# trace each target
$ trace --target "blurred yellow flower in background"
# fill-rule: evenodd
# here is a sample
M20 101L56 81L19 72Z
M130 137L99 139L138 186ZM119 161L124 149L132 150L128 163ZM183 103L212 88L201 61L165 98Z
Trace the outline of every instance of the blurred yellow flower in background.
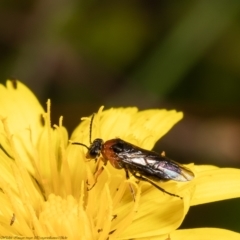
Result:
M51 238L56 237L64 239L146 239L178 239L240 239L240 234L222 229L198 229L176 230L181 224L190 206L210 202L237 197L240 197L240 170L219 168L212 166L195 166L191 163L186 167L194 171L195 177L191 182L179 183L171 181L158 184L168 191L180 195L182 199L167 195L145 182L137 183L133 176L127 181L123 170L114 169L110 164L106 166L97 183L91 190L87 191L88 184L92 182L95 165L94 161L86 162L86 148L70 144L67 131L63 126L61 117L58 125L51 125L50 116L50 101L48 101L46 114L30 90L18 81L8 80L6 86L0 85L0 221L0 236L22 236L30 238ZM99 138L106 140L119 137L131 143L146 149L151 150L158 139L168 132L174 124L182 118L182 112L162 110L151 110L139 111L134 107L129 108L114 108L104 111L100 108L94 120L92 131L92 139ZM84 119L72 134L71 140L89 145L89 126L91 117ZM136 190L135 202L133 201L129 187L129 181Z

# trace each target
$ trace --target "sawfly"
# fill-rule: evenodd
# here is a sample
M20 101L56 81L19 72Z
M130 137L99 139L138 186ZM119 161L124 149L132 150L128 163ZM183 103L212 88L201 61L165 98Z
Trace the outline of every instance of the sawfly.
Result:
M86 159L93 159L97 160L102 154L102 159L104 166L109 161L114 168L119 169L124 169L126 174L126 178L129 179L131 174L137 179L141 181L145 181L149 183L155 187L163 192L172 196L181 198L181 197L173 193L167 191L161 187L156 184L156 182L161 181L165 181L172 180L182 182L186 182L192 180L194 176L193 172L187 168L176 162L166 157L164 151L162 154L144 149L130 143L119 138L112 139L105 142L100 138L96 138L92 143L92 126L95 115L93 113L90 123L90 137L89 135L90 147L84 144L79 142L72 142L72 144L80 145L85 147L88 151L86 155ZM100 175L104 168L102 167L97 169L95 175L95 182L89 190L93 188L97 181L98 176ZM134 192L131 186L130 187L132 193L134 197Z

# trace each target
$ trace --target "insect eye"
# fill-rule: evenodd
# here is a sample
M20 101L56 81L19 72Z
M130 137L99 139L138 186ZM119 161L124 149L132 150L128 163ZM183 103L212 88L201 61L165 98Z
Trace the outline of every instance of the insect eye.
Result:
M88 152L87 154L87 158L95 158L99 156L102 148L103 142L103 140L101 139L95 139L90 147Z
M98 156L100 152L101 151L97 148L93 147L92 149L91 147L88 153L88 155L90 158L94 158Z

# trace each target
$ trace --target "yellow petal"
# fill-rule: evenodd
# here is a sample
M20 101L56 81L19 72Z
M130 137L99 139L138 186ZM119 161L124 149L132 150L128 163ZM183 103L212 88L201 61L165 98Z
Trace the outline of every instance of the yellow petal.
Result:
M141 197L137 212L133 221L119 237L122 239L135 238L164 235L177 229L181 224L188 210L189 206L189 202L191 197L191 192L182 189L177 193L184 198L182 199L173 197L163 193L157 189L153 188L146 183L142 183L142 190ZM176 192L177 186L174 182L168 182L161 185L164 189L174 193Z
M38 141L39 134L42 130L41 115L44 111L36 98L30 90L25 86L21 83L17 81L11 82L13 81L7 80L6 87L0 84L0 130L1 134L0 139L2 147L9 156L14 159L18 157L12 152L16 152L18 156L21 156L22 164L27 166L28 170L32 173L34 172L33 167L29 161L29 156L33 156L33 145ZM10 139L11 143L9 146L9 140ZM16 151L12 151L13 148Z
M29 129L27 133L29 137L29 130L31 130L31 136L34 143L35 143L42 126L41 119L41 115L44 111L37 99L31 91L24 85L20 82L16 81L15 83L9 80L6 83L6 87L0 84L0 107L1 105L0 114L1 118L7 118L8 124L11 125L11 133L14 134L21 132L26 134L27 129Z
M240 238L240 234L235 232L223 229L215 228L197 228L195 229L191 229L177 230L169 234L156 236L152 236L141 238L137 238L134 240L239 240ZM119 238L122 239L126 239L124 238Z
M240 238L240 234L235 232L223 229L213 228L198 228L194 229L190 229L182 230L178 230L170 234L170 238L176 240L214 240L212 239L221 240L239 240Z
M130 132L129 130L129 135L133 135L137 140L138 138L138 145L146 149L151 150L157 141L165 135L178 121L182 119L184 113L180 112L176 112L175 110L171 110L169 111L165 109L151 109L153 110L138 111L133 117Z
M170 130L183 116L182 112L177 112L174 110L168 111L164 109L157 109L141 111L138 111L137 108L113 108L102 112L102 107L99 111L95 116L92 127L91 131L92 137L92 141L96 138L101 138L105 141L115 138L120 138L131 143L136 144L146 149L152 149L156 142L160 138ZM71 137L72 140L83 143L89 146L90 122L90 117L81 122L79 126L75 129Z
M183 201L177 199L169 202L165 201L160 201L160 202L156 199L147 202L143 200L144 197L141 198L141 203L138 210L136 217L132 223L121 235L121 239L130 239L134 238L151 236L167 234L168 233L179 227L184 217L184 212Z
M195 192L191 201L190 205L196 205L211 202L239 197L240 197L240 169L228 168L219 168L211 166L194 166L196 178L190 183L196 186Z

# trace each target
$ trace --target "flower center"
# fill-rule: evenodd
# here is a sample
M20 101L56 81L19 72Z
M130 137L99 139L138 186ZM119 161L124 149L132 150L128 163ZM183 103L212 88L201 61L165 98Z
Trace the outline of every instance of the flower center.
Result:
M59 196L53 195L55 194L50 194L48 199L43 205L43 209L40 214L39 219L42 225L46 227L46 232L50 232L51 234L55 235L70 237L78 237L82 236L82 232L80 231L81 225L85 222L79 216L79 211L78 202L70 195L65 199Z
M59 196L52 194L50 194L47 201L43 203L42 210L40 213L39 218L40 223L43 228L44 232L56 236L64 236L70 239L107 239L110 235L112 240L118 235L131 223L136 212L136 209L138 205L139 193L137 195L137 202L121 199L126 189L126 182L121 182L116 193L112 196L109 184L106 183L101 190L100 195L98 190L94 188L90 191L84 193L84 184L82 184L80 199L75 199L72 195L68 195L65 199ZM121 204L122 200L127 204Z

